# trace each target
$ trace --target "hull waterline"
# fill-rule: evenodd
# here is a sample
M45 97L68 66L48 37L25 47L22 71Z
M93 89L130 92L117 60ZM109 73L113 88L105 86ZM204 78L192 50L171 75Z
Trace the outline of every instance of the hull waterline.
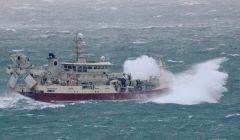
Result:
M159 96L165 93L166 93L167 89L157 89L159 90L144 91L140 92L126 93L42 93L24 92L17 92L20 94L38 101L45 102L73 102L91 100L142 100L152 98L154 98L155 96Z

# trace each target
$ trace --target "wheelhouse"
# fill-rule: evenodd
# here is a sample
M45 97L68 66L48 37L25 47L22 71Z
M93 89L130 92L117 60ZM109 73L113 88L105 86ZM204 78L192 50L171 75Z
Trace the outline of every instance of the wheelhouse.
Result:
M62 64L63 70L64 72L79 73L96 73L109 72L109 68L110 70L112 65L110 62L105 62L89 63L72 63L66 62Z

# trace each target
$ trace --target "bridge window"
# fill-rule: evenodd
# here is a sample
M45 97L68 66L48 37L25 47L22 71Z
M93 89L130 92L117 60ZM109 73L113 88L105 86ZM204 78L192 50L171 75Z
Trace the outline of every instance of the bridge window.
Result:
M64 65L64 69L65 71L69 71L68 66L69 65Z
M76 66L72 66L74 73L76 70Z
M88 66L88 69L92 69L92 66Z
M93 66L93 69L108 69L110 67L106 65L101 65L103 66Z
M82 72L82 66L78 66L78 72Z

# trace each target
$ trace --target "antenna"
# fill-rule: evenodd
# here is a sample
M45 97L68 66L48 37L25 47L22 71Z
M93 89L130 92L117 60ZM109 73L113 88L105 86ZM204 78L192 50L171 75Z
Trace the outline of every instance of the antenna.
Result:
M84 55L84 52L82 50L83 45L82 44L82 36L84 36L80 33L76 33L76 41L75 39L76 43L76 62L82 63L86 63L86 59Z
M78 33L76 33L76 37L75 40L76 46L75 46L77 50L76 53L77 57L76 55L76 61L78 61Z

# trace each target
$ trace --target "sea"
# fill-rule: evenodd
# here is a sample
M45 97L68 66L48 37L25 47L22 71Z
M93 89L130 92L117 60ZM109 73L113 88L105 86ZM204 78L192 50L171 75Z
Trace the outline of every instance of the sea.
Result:
M234 0L110 0L0 0L0 140L139 140L240 140L240 32L240 0ZM155 68L158 58L162 58L165 68L165 76L171 76L173 80L169 85L171 90L162 96L142 101L83 101L71 103L45 103L32 100L14 93L7 93L6 86L10 76L5 73L6 66L12 63L9 57L11 51L20 51L28 56L35 66L42 66L47 64L48 52L54 53L60 61L75 59L74 37L76 33L81 33L85 42L84 50L90 60L99 59L103 56L113 63L112 72L130 72L139 76L147 74L158 73Z

